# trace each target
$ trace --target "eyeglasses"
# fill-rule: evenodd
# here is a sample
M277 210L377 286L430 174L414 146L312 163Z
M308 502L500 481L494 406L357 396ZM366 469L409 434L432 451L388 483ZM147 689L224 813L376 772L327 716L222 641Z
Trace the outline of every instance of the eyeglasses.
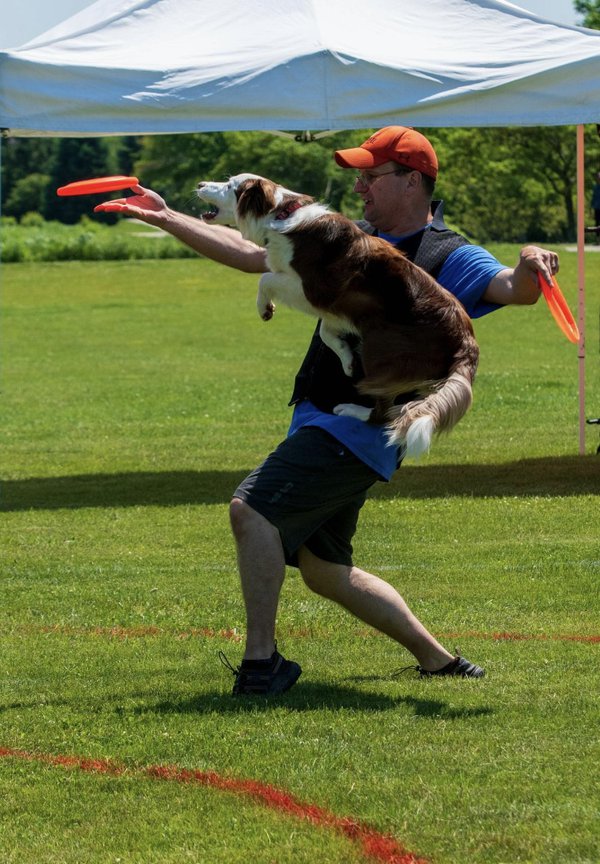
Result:
M400 168L395 168L388 171L378 173L374 173L366 171L362 171L357 174L355 180L366 187L370 187L381 177L390 174L395 174L399 176L409 172L399 167Z

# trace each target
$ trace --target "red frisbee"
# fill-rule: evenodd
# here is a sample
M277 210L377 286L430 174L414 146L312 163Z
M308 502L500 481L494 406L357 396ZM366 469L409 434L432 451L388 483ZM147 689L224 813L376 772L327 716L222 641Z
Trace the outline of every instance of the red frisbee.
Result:
M138 184L138 178L134 176L116 175L106 177L94 178L70 183L57 189L57 196L68 196L83 195L108 192L125 189Z
M553 276L550 284L538 270L538 282L548 306L557 324L569 341L577 343L580 337L579 331L576 323L555 278Z

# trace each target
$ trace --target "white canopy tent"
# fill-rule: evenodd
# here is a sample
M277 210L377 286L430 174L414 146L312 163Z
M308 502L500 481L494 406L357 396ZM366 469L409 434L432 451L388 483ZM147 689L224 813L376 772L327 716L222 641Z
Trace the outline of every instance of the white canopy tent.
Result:
M596 122L600 103L600 32L553 24L505 2L494 0L245 0L102 0L16 50L0 53L0 126L14 134L93 135L210 131L234 129L341 129L375 127L397 122L417 126L557 125Z
M584 217L583 124L600 121L600 31L559 25L498 0L252 0L98 0L93 5L25 45L0 53L0 129L10 136L92 136L238 130L336 130L390 125L435 126L578 125L579 369L581 453L584 449Z

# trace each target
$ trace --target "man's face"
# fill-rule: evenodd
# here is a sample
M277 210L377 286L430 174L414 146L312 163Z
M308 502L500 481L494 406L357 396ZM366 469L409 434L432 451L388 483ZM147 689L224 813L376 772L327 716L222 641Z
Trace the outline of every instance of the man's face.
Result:
M404 219L406 211L409 205L409 199L406 192L413 172L396 174L396 170L402 170L393 162L387 162L382 165L367 171L358 172L354 187L354 191L361 196L364 204L364 218L374 227L381 231L393 233L395 226Z

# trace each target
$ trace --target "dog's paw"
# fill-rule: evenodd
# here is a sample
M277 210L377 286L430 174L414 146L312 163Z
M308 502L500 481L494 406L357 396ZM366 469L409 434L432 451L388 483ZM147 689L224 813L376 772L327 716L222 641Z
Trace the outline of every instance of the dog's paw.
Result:
M347 416L356 418L365 422L369 420L372 410L371 408L351 403L341 403L333 408L333 414L340 416Z
M356 374L356 361L353 353L345 342L341 342L336 347L336 352L340 360L345 375L351 378Z
M269 302L263 306L258 309L260 316L262 320L267 321L271 320L274 314L276 308L274 304Z

